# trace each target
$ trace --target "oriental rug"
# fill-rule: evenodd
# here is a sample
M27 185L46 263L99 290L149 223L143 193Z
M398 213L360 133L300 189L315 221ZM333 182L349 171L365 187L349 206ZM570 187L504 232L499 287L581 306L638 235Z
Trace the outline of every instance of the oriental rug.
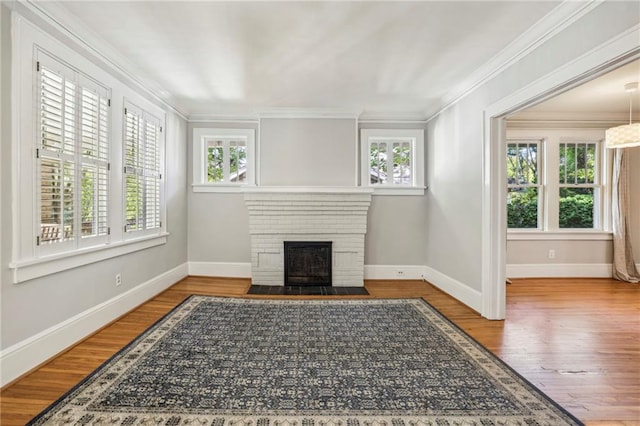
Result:
M265 300L192 296L120 351L82 382L35 418L30 424L129 425L298 426L549 425L581 425L578 421L421 299Z

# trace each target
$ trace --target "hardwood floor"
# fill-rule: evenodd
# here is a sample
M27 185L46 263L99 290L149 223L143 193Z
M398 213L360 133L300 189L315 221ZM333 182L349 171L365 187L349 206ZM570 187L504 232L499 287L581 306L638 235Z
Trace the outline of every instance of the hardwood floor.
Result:
M372 297L423 297L450 319L570 412L589 425L640 425L640 286L606 279L519 279L507 286L507 321L490 321L483 319L474 311L428 284L417 281L369 281L365 284ZM189 277L6 388L0 394L0 425L22 425L68 390L126 344L191 294L205 294L231 296L244 296L250 284L249 280ZM269 296L251 295L246 297L264 298Z

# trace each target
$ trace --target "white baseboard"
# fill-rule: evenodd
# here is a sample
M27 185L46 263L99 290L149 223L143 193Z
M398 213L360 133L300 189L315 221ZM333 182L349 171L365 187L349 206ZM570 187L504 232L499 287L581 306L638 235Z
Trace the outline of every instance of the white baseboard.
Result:
M467 285L438 271L427 266L423 266L423 271L424 279L446 293L478 312L481 312L482 304L482 296L481 292L473 289Z
M364 279L369 279L373 280L377 279L412 280L420 280L422 277L424 267L421 265L364 265Z
M251 263L214 262L188 262L188 267L189 275L200 276L219 277L242 278L251 278Z
M564 277L601 278L610 278L612 275L612 264L508 264L506 267L506 276L509 278L551 278L556 277L560 278Z
M0 352L0 386L7 384L78 342L92 333L163 291L188 275L187 263L184 263L139 285L132 289L49 328Z

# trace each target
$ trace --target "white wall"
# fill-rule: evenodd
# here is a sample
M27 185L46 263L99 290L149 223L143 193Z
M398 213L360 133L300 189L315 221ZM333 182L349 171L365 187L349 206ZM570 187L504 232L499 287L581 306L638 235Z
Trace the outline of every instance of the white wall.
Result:
M604 2L489 81L483 84L427 123L427 179L429 183L426 232L426 265L446 277L443 281L455 282L482 295L482 204L484 111L491 105L535 81L545 76L598 46L638 24L640 15L640 5L630 2Z
M11 78L7 70L11 67L10 40L10 12L2 2L2 23L0 33L2 48L2 77L1 81L2 129L0 151L2 151L1 181L2 189L0 202L2 235L1 242L0 274L1 316L2 381L11 380L21 368L31 368L48 356L62 349L55 345L64 345L68 338L77 340L83 335L64 335L65 327L88 331L98 328L114 318L109 317L123 308L130 309L129 304L136 300L135 296L154 290L147 286L143 292L140 285L152 282L157 284L160 276L166 281L184 275L180 271L186 271L187 251L187 226L186 121L166 108L166 181L168 242L162 245L16 284L12 282L9 266L12 243L12 202L16 195L11 193L11 122L10 107ZM117 273L122 273L122 285L116 288L114 278ZM97 320L72 322L78 316ZM159 107L164 108L152 99L147 99ZM54 33L51 37L60 37Z
M356 160L356 122L354 118L345 119L323 118L263 118L260 123L260 185L265 186L355 186L357 177Z
M213 127L228 128L251 128L257 130L260 159L258 181L264 186L354 186L358 173L356 161L358 157L356 150L356 122L352 119L315 118L311 119L270 118L260 120L260 124L243 122L193 122L188 125L189 149L189 177L192 169L193 128ZM250 242L248 213L241 193L195 193L189 190L189 237L189 262L230 263L250 263ZM369 210L365 249L365 265L422 265L424 261L425 210L426 196L374 196ZM424 128L423 123L403 124L360 124L358 128Z

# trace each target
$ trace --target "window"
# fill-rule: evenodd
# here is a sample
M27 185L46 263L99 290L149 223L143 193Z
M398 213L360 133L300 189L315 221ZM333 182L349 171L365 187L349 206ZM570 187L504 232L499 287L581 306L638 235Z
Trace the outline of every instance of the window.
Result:
M540 178L539 158L541 141L510 141L507 146L507 183L508 187L507 200L507 215L509 228L531 228L536 229L540 227L539 212L543 189Z
M124 169L125 201L125 232L138 234L144 231L155 230L156 233L161 226L161 188L162 170L161 166L162 138L162 127L158 119L136 107L130 104L126 104L124 112Z
M37 64L38 86L37 107L38 135L37 164L39 235L36 241L40 253L64 251L106 242L109 231L108 203L109 199L109 91L84 75L41 53Z
M246 139L238 138L208 138L206 142L207 166L207 183L246 183L247 173L247 143Z
M544 231L582 231L586 230L599 231L606 230L609 209L603 199L606 197L603 177L609 163L604 153L599 131L591 130L556 130L547 132L549 136L538 139L518 139L513 137L507 140L506 158L507 180L507 222L510 229L528 229ZM589 135L581 138L580 134Z
M411 130L389 129L380 130L376 129L362 129L361 134L361 178L362 186L367 186L373 188L377 194L424 194L423 151L424 132L420 129Z
M594 228L597 224L597 213L596 208L599 204L599 175L597 166L598 162L598 152L596 143L565 142L560 144L559 151L559 191L558 224L560 228Z
M9 264L14 284L167 243L168 235L165 231L163 182L164 142L161 129L164 111L83 54L75 51L16 14L11 26L16 40L11 56L14 71L11 76L12 94L12 138L11 191L13 199L12 232L12 258ZM129 123L123 114L112 115L112 110L121 111L130 107ZM131 156L125 170L125 146L128 142ZM127 129L132 137L125 141ZM128 195L131 203L124 204Z
M193 133L194 153L193 187L195 192L218 191L238 191L242 186L255 185L255 133L253 129L221 129L195 128Z

